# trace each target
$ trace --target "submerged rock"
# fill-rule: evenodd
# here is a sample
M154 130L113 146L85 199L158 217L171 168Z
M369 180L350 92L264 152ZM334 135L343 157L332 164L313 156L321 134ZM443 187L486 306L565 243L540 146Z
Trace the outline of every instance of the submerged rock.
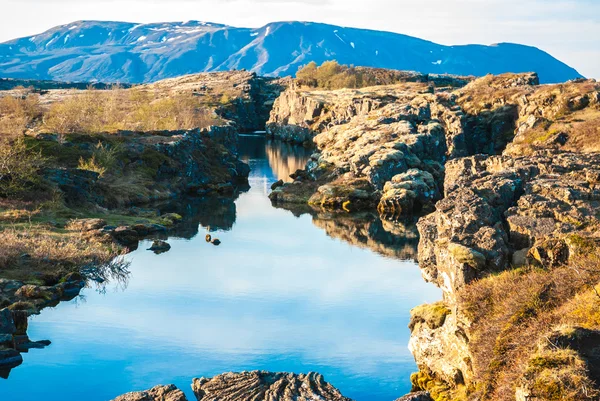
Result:
M164 241L160 240L155 240L152 245L148 250L152 251L157 254L168 252L171 248L170 244Z
M146 391L133 392L122 395L111 401L188 401L184 393L173 384L164 386L160 385Z
M315 400L328 401L352 401L345 397L335 388L324 380L323 376L317 373L300 374L284 373L273 373L262 371L252 371L254 372L226 373L210 379L202 378L193 380L192 389L198 401L244 401L248 400L259 401L311 401Z

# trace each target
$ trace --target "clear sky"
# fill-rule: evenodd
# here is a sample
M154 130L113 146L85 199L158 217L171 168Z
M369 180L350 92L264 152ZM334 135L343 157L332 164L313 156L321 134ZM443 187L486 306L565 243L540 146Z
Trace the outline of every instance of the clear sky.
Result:
M345 26L391 31L410 35L447 45L472 43L489 44L500 42L513 42L539 47L575 68L583 75L600 79L600 0L218 0L0 0L0 41L36 34L54 26L80 20L113 20L135 22L151 22L197 20L223 23L235 26L258 27L272 21L297 20L329 23Z

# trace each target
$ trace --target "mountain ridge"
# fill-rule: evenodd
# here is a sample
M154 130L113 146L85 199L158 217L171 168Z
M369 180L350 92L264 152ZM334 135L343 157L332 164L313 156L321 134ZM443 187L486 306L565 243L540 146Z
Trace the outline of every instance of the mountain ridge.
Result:
M0 76L7 78L26 78L68 81L93 81L135 83L144 83L191 73L244 69L268 76L294 75L299 67L311 61L319 62L334 59L343 64L347 64L431 73L480 76L492 73L537 71L542 83L562 82L582 76L577 71L543 51L534 47L510 43L447 46L403 34L366 29L345 27L312 22L290 21L273 22L259 28L239 28L212 22L194 21L139 24L129 22L82 20L55 27L36 35L11 40L0 44Z

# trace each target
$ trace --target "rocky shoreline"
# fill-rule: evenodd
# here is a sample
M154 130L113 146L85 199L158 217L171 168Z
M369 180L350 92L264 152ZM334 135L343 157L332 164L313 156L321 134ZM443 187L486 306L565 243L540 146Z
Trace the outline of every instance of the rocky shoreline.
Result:
M102 283L110 277L127 275L127 265L119 256L136 249L142 239L154 239L153 252L168 251L169 245L160 241L175 229L181 232L182 216L156 207L156 203L175 202L185 197L201 198L208 195L212 198L233 199L248 186L249 166L238 159L237 145L239 129L259 129L261 116L248 120L240 110L247 110L249 116L258 113L261 106L268 108L268 90L259 100L253 97L253 93L269 83L251 73L239 72L187 77L151 85L152 90L175 96L180 91L194 92L202 89L210 98L221 96L225 92L233 97L221 106L225 115L232 107L239 111L238 121L223 121L221 125L187 130L165 131L121 131L106 133L30 133L23 138L22 158L35 156L45 164L30 174L23 199L9 199L0 206L0 234L8 246L1 259L0 294L0 370L4 378L23 361L20 353L32 348L43 348L47 342L31 342L27 336L27 317L59 302L73 299L91 282ZM41 95L45 104L51 104L79 94L73 89L53 89ZM216 214L224 204L214 205ZM13 96L9 90L0 96Z
M600 280L598 252L600 220L599 169L600 85L592 80L580 80L558 85L539 85L535 73L482 77L460 88L450 90L409 83L392 87L312 92L289 88L275 105L268 128L273 135L299 142L312 139L318 148L305 170L294 173L295 182L278 186L270 196L275 205L307 204L318 210L377 210L383 214L412 216L417 212L425 214L417 223L420 234L418 257L424 278L442 288L445 299L440 304L420 306L413 311L410 348L421 371L411 378L416 399L452 400L578 399L598 393L598 345L589 343L600 331L594 310L600 306L595 287ZM545 345L543 338L553 339L554 352Z
M443 289L443 301L415 308L412 313L410 349L420 370L411 377L413 392L401 400L523 400L596 399L600 393L600 330L598 286L600 275L600 85L592 80L579 80L557 85L540 85L536 74L510 74L479 78L407 76L406 82L394 85L330 91L306 90L292 85L279 95L284 85L264 89L268 82L246 73L211 75L213 86L182 78L164 85L216 99L215 89L227 80L238 96L222 102L221 115L235 121L215 127L183 131L127 132L93 135L29 135L28 145L56 162L42 171L44 181L61 194L67 207L106 213L107 217L71 216L53 215L42 223L51 230L66 230L83 242L113 244L110 260L125 248L133 249L140 238L157 237L179 221L178 215L153 213L138 207L152 201L174 199L183 194L201 196L209 194L234 195L247 178L250 169L236 157L237 133L259 127L267 109L272 109L266 128L270 136L295 143L314 144L317 149L304 169L292 173L293 183L276 183L270 196L273 204L303 214L308 206L315 222L332 236L388 254L418 258L424 279ZM45 342L31 342L26 335L26 315L77 294L87 279L73 264L50 277L40 270L22 279L1 279L0 357L8 367L19 362L19 350L44 346ZM193 388L198 400L242 400L249 391L258 400L347 400L318 374L302 375L260 372L246 372L194 380ZM92 156L97 142L104 148L120 149L118 168L121 173L113 182L102 178L103 174L78 168L78 158ZM186 400L182 392L171 385L125 395L116 400ZM409 225L397 222L418 220L418 255L386 239L388 233L400 230L416 241L417 236ZM116 191L124 177L132 178L135 191ZM329 214L344 213L349 219L330 222ZM379 222L354 212L381 214ZM24 252L18 263L28 264L32 258ZM111 224L125 217L128 224Z

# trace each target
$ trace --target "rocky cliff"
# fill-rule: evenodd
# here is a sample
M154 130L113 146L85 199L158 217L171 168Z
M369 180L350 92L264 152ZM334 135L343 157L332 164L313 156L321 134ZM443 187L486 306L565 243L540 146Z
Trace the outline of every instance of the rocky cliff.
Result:
M408 83L355 90L300 92L291 89L283 93L273 109L268 131L281 137L307 139L314 135L313 140L319 151L307 166L306 173L298 177L305 185L288 184L275 191L270 198L276 202L306 202L328 208L355 210L378 207L380 212L401 215L430 209L443 193L444 164L447 160L479 153L495 154L501 152L512 138L518 116L514 106L503 106L487 113L475 114L466 113L461 106L459 93L425 83ZM537 77L533 74L513 79L515 85L537 83Z
M311 137L318 149L304 171L294 173L295 182L276 188L271 197L275 203L308 203L318 208L352 210L377 208L382 214L425 214L418 223L420 238L418 256L424 278L442 288L445 297L441 303L417 307L412 314L410 347L421 371L411 377L415 391L427 391L434 400L597 399L600 380L597 337L600 329L597 313L600 303L596 286L600 281L600 235L599 151L600 85L592 80L579 80L560 85L539 85L536 74L506 75L480 78L457 90L426 90L414 83L354 91L316 92L287 91L273 110L270 131L302 130L302 140Z

